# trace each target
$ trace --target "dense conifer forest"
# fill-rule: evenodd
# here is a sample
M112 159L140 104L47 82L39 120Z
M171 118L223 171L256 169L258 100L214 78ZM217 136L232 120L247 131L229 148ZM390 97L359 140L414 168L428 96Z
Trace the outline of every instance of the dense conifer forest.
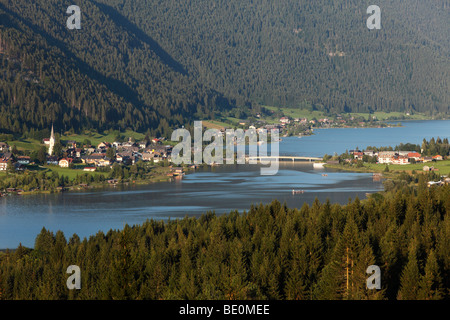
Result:
M36 238L34 249L19 246L16 250L0 254L0 299L290 299L402 299L409 300L448 299L450 284L450 218L450 185L430 189L421 177L417 188L401 187L391 193L379 194L363 201L349 199L348 205L315 202L311 205L304 204L301 208L289 208L275 200L269 205L254 205L246 212L233 212L218 216L210 212L199 217L165 222L149 220L141 225L125 226L123 230L111 230L107 233L99 232L88 239L73 235L68 238L60 231L54 232L43 229ZM366 268L374 264L381 268L381 290L366 289ZM66 268L70 265L78 265L81 271L81 290L68 290Z
M450 103L449 22L449 4L447 0L410 0L407 4L383 0L377 3L382 9L382 30L368 30L366 26L368 1L246 1L228 0L224 1L92 0L68 2L57 0L0 0L0 123L2 133L24 133L32 129L48 129L53 121L57 130L106 129L131 129L143 132L149 130L156 136L167 134L174 127L188 124L194 119L211 119L237 107L247 115L260 105L301 107L305 102L325 112L362 112L383 111L422 112L431 116L448 115ZM70 30L66 28L67 6L79 4L81 12L81 30Z

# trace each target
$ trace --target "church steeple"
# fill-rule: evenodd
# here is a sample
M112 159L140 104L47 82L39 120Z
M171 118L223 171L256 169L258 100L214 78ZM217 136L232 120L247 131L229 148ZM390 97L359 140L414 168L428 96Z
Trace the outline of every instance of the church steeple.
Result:
M53 123L52 122L51 134L49 144L49 152L48 152L50 156L53 154L53 150L55 142L55 138L54 133Z

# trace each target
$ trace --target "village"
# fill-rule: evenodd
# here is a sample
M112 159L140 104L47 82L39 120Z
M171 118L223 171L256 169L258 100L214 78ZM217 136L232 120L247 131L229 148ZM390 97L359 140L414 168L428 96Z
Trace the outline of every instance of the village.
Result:
M383 171L385 173L391 171L391 165L393 171L402 172L408 172L415 173L418 171L425 173L435 173L435 176L439 178L434 181L428 181L428 187L450 184L449 169L449 155L447 152L445 155L437 154L430 156L423 154L416 151L397 150L377 151L370 149L362 150L357 149L350 150L339 156L333 156L325 155L324 158L327 167L355 169L362 169L377 172L373 174L379 177ZM440 168L446 168L441 173Z
M134 165L139 161L155 164L164 162L169 164L172 150L172 146L162 144L163 138L155 138L151 140L135 141L131 138L124 142L102 142L96 146L81 144L73 140L61 141L61 150L55 153L56 142L55 135L52 126L51 137L43 139L42 145L46 147L45 161L41 161L42 164L64 168L74 168L81 169L86 172L92 172L106 168L110 168L115 164L126 166ZM0 171L24 171L30 166L35 164L32 158L28 155L15 155L12 151L12 147L4 142L0 142ZM173 168L173 175L181 174L179 168Z

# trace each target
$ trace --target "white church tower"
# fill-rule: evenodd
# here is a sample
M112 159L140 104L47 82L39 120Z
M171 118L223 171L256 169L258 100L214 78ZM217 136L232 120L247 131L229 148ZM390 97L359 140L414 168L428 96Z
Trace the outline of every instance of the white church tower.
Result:
M51 135L49 141L49 149L48 153L51 157L53 153L53 149L55 144L55 139L53 125L52 123Z

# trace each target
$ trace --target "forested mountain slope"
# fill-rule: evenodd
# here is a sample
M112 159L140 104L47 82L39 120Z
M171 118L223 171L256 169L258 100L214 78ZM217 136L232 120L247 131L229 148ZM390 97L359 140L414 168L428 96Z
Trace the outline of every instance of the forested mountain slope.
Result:
M366 26L368 1L344 0L333 1L205 0L176 1L172 0L90 0L76 1L46 0L0 0L0 123L2 131L22 133L32 128L37 129L48 128L53 121L57 128L66 130L123 128L144 131L150 128L153 135L166 134L171 127L189 124L192 119L209 118L236 106L245 108L255 104L286 106L298 106L306 100L324 111L333 112L401 111L408 112L424 112L431 115L450 114L450 82L450 6L448 0L411 0L406 3L382 0L377 3L382 9L382 29L369 31ZM67 6L80 5L82 15L81 30L70 30L66 28Z
M96 129L125 128L141 131L151 128L154 135L166 134L171 126L184 125L189 117L208 117L216 110L231 107L230 102L221 94L198 83L154 41L118 14L105 13L104 7L92 1L84 1L81 8L82 18L82 30L69 30L66 26L68 4L63 6L61 1L52 0L24 1L1 1L0 2L0 79L1 129L8 132L24 132L29 128L48 128L53 121L57 129L68 129L92 128Z
M306 99L331 111L415 111L448 113L450 102L449 84L450 74L450 2L446 0L414 0L405 2L380 0L376 2L355 0L327 1L288 0L282 1L258 0L251 1L233 0L193 0L187 1L165 0L99 0L112 6L154 38L191 72L197 75L200 81L230 96L247 98L268 105L284 105L297 106ZM370 15L366 13L368 7L373 4L380 6L382 13L381 30L367 30L366 21Z

